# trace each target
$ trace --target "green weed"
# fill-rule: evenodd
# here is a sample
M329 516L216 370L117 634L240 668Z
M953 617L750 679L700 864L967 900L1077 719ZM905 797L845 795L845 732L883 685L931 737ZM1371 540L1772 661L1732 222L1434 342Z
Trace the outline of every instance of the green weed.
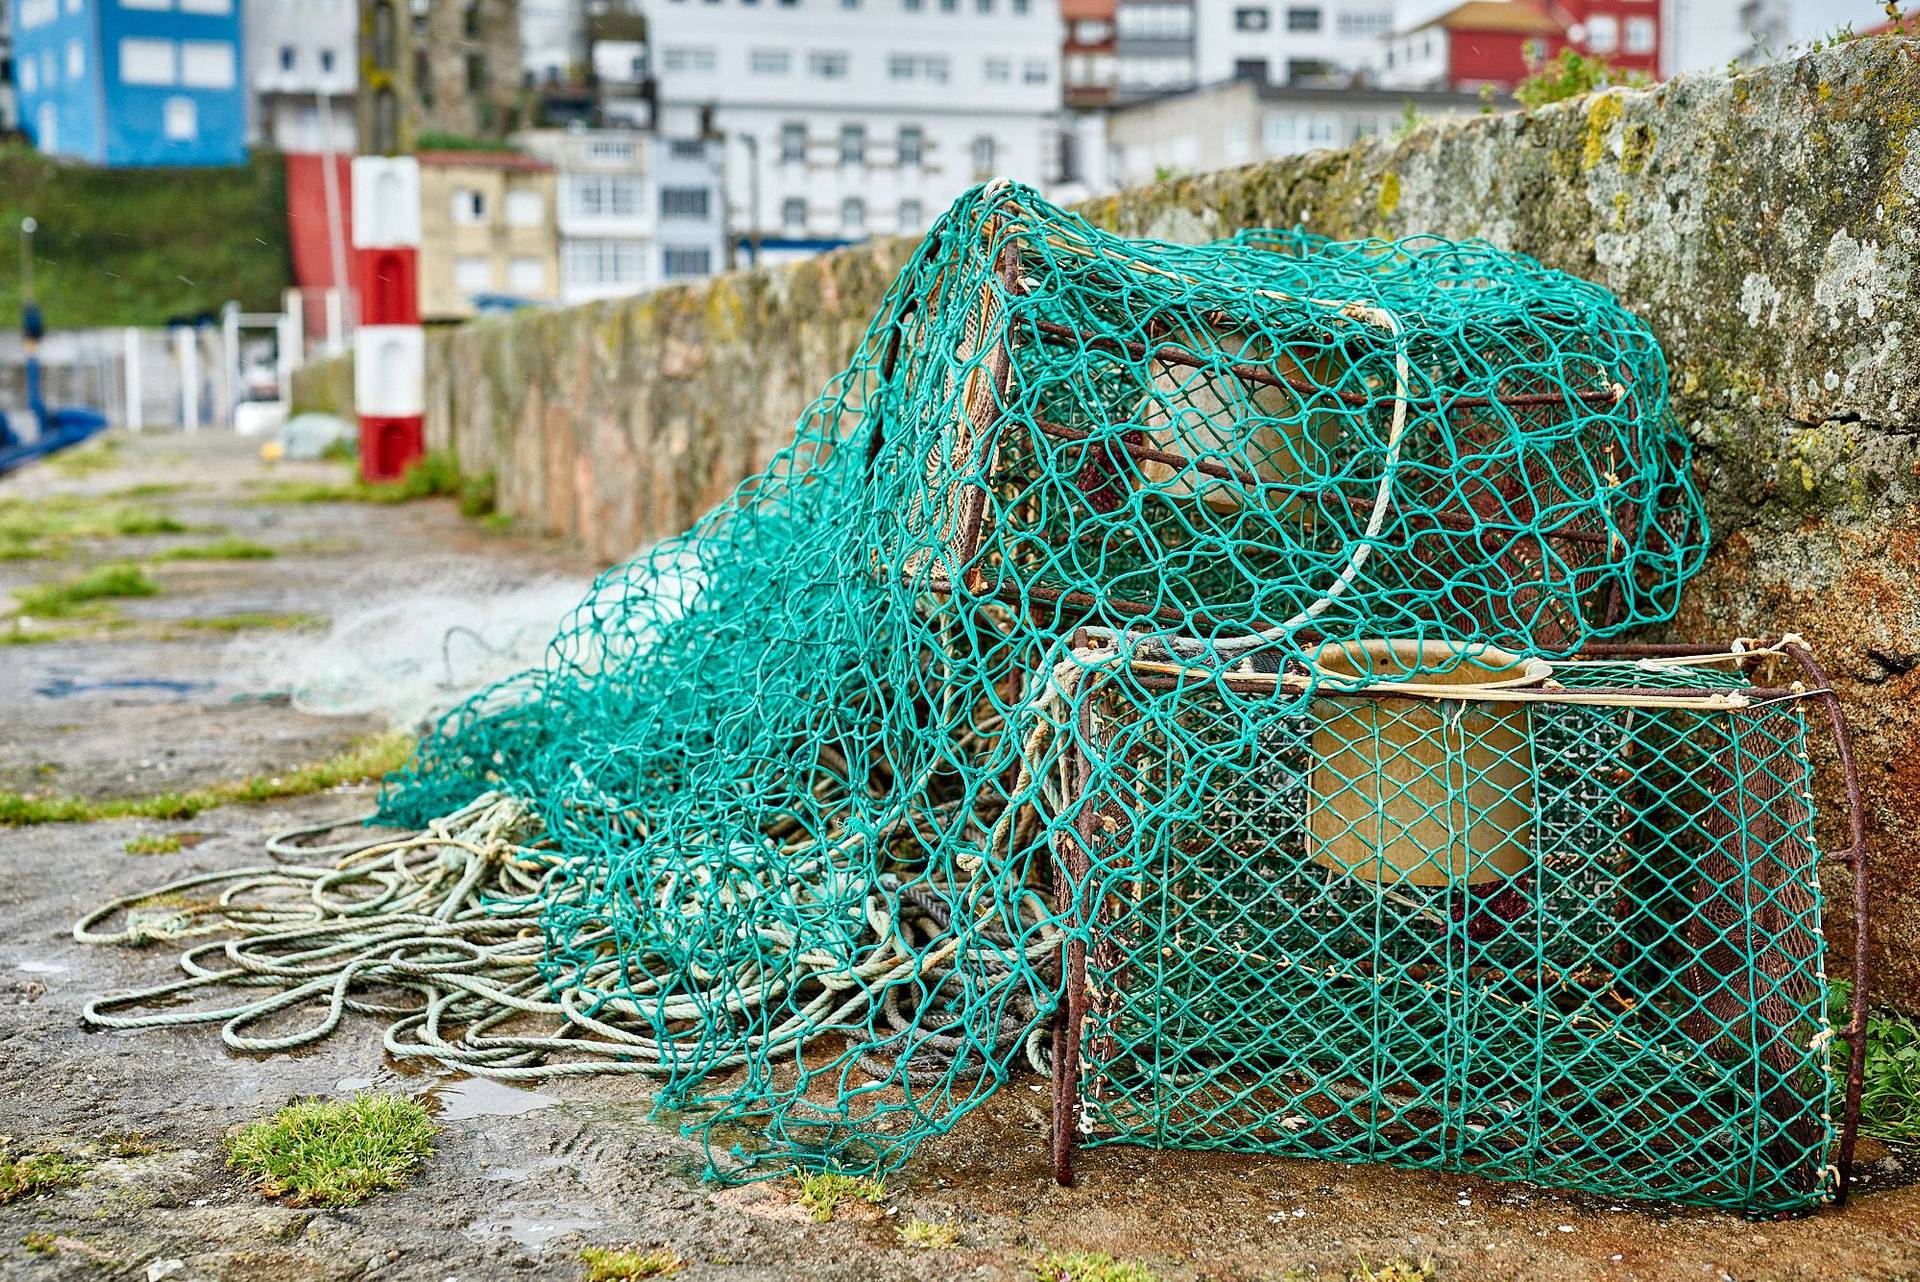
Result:
M249 497L251 502L267 504L294 504L359 502L380 504L408 502L433 497L460 497L464 488L457 464L449 453L436 451L428 453L410 467L398 481L373 483L354 478L343 481L275 481L254 488Z
M158 562L186 561L271 559L276 555L275 548L252 540L231 536L227 536L212 542L174 547L157 554L151 559Z
M187 618L169 621L170 628L188 632L208 632L235 633L243 631L285 631L314 627L324 624L325 620L319 616L302 613L283 613L254 611L222 616Z
M173 834L148 834L130 838L123 847L127 853L137 855L147 855L175 853L182 849L182 843L179 837Z
M643 1279L669 1276L685 1268L685 1261L672 1249L616 1248L589 1248L581 1251L579 1257L586 1266L587 1282L638 1282Z
M228 1166L254 1179L261 1193L299 1205L352 1206L380 1191L402 1187L433 1152L432 1141L439 1129L420 1102L395 1094L361 1093L345 1100L314 1098L295 1101L271 1117L245 1126L228 1143Z
M13 594L23 615L44 618L69 618L86 613L88 606L107 600L155 596L161 591L140 566L126 563L100 565L76 578L54 583L42 584L18 590Z
M1103 1253L1091 1252L1049 1252L1038 1261L1034 1275L1035 1282L1160 1282L1158 1275L1143 1265L1134 1262L1118 1261Z
M958 1242L958 1229L954 1224L913 1218L899 1228L898 1237L902 1244L913 1248L931 1250L951 1250Z
M1884 1010L1869 1010L1865 1033L1866 1046L1864 1082L1861 1107L1861 1130L1869 1136L1899 1142L1920 1142L1920 1024L1911 1017ZM1837 1029L1851 1021L1852 985L1846 981L1832 980L1829 987L1829 1019ZM1836 1092L1844 1090L1851 1049L1843 1037L1836 1042L1832 1062Z
M182 793L171 792L140 797L99 799L0 792L0 827L121 818L185 820L213 807L236 802L248 803L316 793L343 784L377 779L403 766L411 754L414 740L406 734L392 733L363 739L336 756L283 773L262 775Z
M1562 49L1556 57L1543 63L1515 87L1514 96L1524 107L1530 110L1614 86L1645 88L1651 83L1643 73L1622 71L1613 67L1603 58L1586 56L1569 47Z
M811 1173L798 1176L798 1203L809 1211L813 1220L822 1223L831 1221L840 1206L850 1202L877 1204L884 1198L884 1185L878 1180L831 1173Z

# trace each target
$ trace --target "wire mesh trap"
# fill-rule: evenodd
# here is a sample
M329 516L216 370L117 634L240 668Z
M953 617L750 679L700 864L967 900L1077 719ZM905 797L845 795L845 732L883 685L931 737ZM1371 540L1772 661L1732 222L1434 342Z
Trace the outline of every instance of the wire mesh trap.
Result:
M897 318L889 359L900 365L898 414L925 427L919 476L892 564L913 585L1011 601L1045 626L1161 624L1196 634L1274 629L1334 636L1423 635L1566 652L1595 637L1668 616L1704 545L1702 512L1689 478L1688 443L1666 416L1665 365L1648 330L1601 289L1483 243L1419 239L1341 243L1299 234L1253 231L1216 247L1145 247L1091 232L1012 199L994 207L972 241L943 247L960 262Z
M1847 1180L1860 1095L1855 1074L1834 1122L1819 867L1824 857L1855 865L1854 937L1863 926L1857 790L1838 706L1810 654L1791 642L1730 654L1593 649L1553 666L1515 658L1501 676L1449 660L1419 684L1355 686L1335 662L1307 701L1286 697L1303 674L1206 674L1155 663L1115 670L1082 689L1076 827L1059 841L1061 911L1073 917L1056 1054L1055 1147L1058 1176L1069 1182L1076 1143L1241 1149L1408 1165L1765 1212L1801 1209L1836 1194ZM1847 848L1823 857L1815 842L1808 716L1830 725L1850 804Z

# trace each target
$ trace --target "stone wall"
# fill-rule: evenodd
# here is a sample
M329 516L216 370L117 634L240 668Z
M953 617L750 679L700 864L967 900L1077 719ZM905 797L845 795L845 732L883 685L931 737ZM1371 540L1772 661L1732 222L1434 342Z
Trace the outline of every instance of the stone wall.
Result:
M1616 90L1537 111L1434 123L1400 138L1130 191L1087 207L1095 221L1128 234L1203 241L1244 226L1301 224L1332 236L1480 236L1607 285L1655 328L1670 358L1677 409L1697 439L1715 546L1672 634L1702 641L1796 629L1826 657L1853 722L1870 809L1877 958L1884 992L1920 1007L1920 877L1908 859L1920 807L1920 283L1920 39L1867 39L1741 77L1686 77L1646 91ZM429 437L472 469L496 472L504 509L582 541L607 560L685 525L783 444L798 410L852 349L905 247L889 241L790 267L593 307L529 314L433 336L429 356ZM1849 890L1841 875L1827 886L1839 905Z

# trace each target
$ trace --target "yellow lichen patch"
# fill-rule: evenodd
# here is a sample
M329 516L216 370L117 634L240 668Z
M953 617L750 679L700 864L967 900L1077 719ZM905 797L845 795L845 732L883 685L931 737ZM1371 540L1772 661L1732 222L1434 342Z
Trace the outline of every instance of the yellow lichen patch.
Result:
M1400 201L1401 187L1397 174L1390 171L1382 176L1376 203L1377 211L1382 219L1388 217L1397 207Z
M1620 94L1610 92L1595 96L1588 109L1585 139L1582 151L1582 168L1591 171L1603 158L1608 133L1620 120L1625 109Z

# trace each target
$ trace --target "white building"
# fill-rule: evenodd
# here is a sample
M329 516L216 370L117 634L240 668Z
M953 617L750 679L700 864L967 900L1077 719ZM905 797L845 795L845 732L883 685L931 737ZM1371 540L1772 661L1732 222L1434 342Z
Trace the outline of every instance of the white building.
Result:
M1665 75L1721 68L1734 61L1748 65L1787 55L1792 41L1792 11L1788 0L1664 0L1660 27L1662 43L1661 63ZM1855 27L1863 29L1879 19L1878 6L1859 6L1843 16L1836 4L1831 25L1838 26L1842 16L1853 17Z
M1062 25L1056 0L648 0L649 44L659 91L662 134L693 138L707 125L725 140L730 231L743 261L798 257L877 234L920 233L959 193L984 178L1003 175L1044 186L1055 180L1058 166Z
M529 85L550 85L570 82L580 76L584 68L586 44L585 16L581 0L519 0L522 48L522 70Z
M1206 172L1319 149L1346 147L1368 136L1389 136L1402 123L1409 108L1424 116L1477 113L1482 107L1477 95L1468 93L1283 85L1245 78L1117 107L1108 118L1115 181L1126 186L1151 182L1166 175Z
M1384 54L1383 38L1395 27L1394 0L1206 0L1196 6L1195 52L1198 83L1209 84L1233 78L1250 78L1288 84L1338 80L1378 67Z
M1117 0L1115 18L1116 92L1121 101L1193 88L1198 82L1195 39L1197 25L1195 0ZM1210 0L1219 5L1227 0Z
M286 153L353 153L356 139L354 96L357 84L359 9L357 0L246 0L242 25L249 92L249 136Z
M561 302L576 303L631 294L677 280L709 275L725 266L721 150L719 144L696 139L668 140L630 129L528 130L515 141L555 168Z

